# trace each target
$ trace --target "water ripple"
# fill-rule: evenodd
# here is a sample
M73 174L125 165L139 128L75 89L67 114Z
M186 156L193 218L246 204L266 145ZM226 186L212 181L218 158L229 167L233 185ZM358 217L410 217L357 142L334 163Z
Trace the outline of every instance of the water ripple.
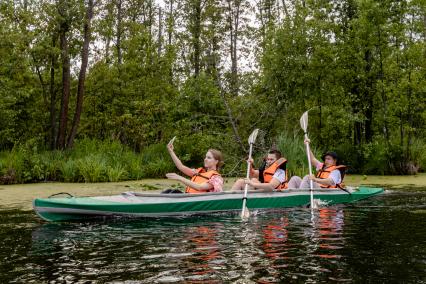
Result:
M88 223L42 224L32 212L4 211L0 212L0 281L6 283L85 283L89 282L108 283L270 283L297 282L311 283L326 282L425 282L426 268L426 224L423 212L426 202L426 194L400 194L392 193L346 206L321 207L312 219L310 209L298 208L257 212L245 223L236 215L158 219L119 219Z

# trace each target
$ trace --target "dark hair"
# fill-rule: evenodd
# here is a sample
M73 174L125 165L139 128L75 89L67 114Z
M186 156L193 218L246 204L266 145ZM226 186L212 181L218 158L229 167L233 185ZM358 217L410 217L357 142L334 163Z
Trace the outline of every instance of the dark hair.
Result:
M332 157L336 162L337 165L339 161L339 159L337 153L332 151L330 151L325 153L324 153L321 158L322 158L323 161L325 161L325 157L328 156Z
M281 158L282 157L282 153L278 150L271 150L267 153L270 154L274 154L277 160Z

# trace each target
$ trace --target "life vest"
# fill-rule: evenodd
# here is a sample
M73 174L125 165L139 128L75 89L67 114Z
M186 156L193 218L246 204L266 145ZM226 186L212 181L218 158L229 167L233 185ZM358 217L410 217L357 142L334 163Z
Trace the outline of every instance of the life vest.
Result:
M282 183L277 186L276 189L280 190L288 188L288 182L286 166L287 160L283 158L280 158L271 165L266 169L264 170L262 174L263 178L263 183L268 183L272 181L273 176L278 169L284 169L286 173L286 180Z
M192 176L191 181L198 184L202 184L208 181L212 176L216 175L220 175L217 171L213 170L207 171L203 168L199 168L195 171L197 172ZM186 187L185 193L197 194L212 191L210 190L197 190L192 188L188 186L189 187Z
M333 186L329 185L318 184L323 188L340 188L342 189L346 186L343 184L343 180L345 175L345 171L347 167L345 165L331 166L326 168L324 164L323 167L317 172L316 177L322 179L326 179L330 176L331 172L335 170L339 170L341 174L341 181L340 183Z

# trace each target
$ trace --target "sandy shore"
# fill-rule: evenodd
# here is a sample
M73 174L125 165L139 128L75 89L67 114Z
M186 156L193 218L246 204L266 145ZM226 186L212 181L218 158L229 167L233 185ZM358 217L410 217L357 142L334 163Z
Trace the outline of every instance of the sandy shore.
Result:
M176 182L165 179L145 179L145 180L110 183L44 183L30 184L8 185L0 185L0 209L13 209L32 210L32 200L37 197L45 198L53 194L61 192L66 192L78 196L87 196L108 195L121 193L127 191L144 191L148 190L155 191L160 191L166 188L179 187ZM426 174L420 174L415 176L372 176L348 175L345 180L345 184L354 186L363 185L378 185L383 186L387 189L406 190L426 190ZM225 188L229 189L236 178L227 178L225 181Z

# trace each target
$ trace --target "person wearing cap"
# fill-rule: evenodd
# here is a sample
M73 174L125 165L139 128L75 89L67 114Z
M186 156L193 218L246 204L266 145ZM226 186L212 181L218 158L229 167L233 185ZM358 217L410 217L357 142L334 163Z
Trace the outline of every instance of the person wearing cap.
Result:
M310 180L312 180L313 188L344 188L343 182L344 174L347 166L342 165L338 165L338 155L334 152L330 151L324 154L322 157L323 162L320 162L314 155L310 150L310 156L312 164L317 170L317 175L307 175L302 179L297 176L293 176L290 180L288 186L291 189L296 188L305 189L310 188ZM304 144L310 143L310 139L306 139Z

